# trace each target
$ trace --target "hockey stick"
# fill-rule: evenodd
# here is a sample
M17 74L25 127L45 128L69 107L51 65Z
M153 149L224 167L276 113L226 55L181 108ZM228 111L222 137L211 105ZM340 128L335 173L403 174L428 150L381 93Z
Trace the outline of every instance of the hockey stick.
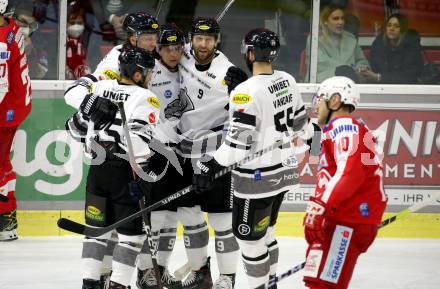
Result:
M217 22L220 22L226 13L235 1L236 0L229 0L225 5L223 9L216 17Z
M159 2L156 8L155 15L155 17L158 21L158 18L161 12L163 5L166 0L159 0Z
M59 228L75 233L85 235L92 237L97 237L110 231L140 216L144 213L151 212L157 208L167 204L176 199L185 195L193 190L193 186L190 185L159 201L125 218L106 227L90 227L65 218L60 218L57 223ZM269 152L279 147L285 147L286 145L290 145L291 139L298 137L303 131L301 130L289 136L289 140L284 143L282 139L277 141L272 145L264 148L246 157L242 160L232 165L221 170L215 174L215 179L222 176L236 168Z
M410 214L418 211L423 208L436 202L440 202L440 192L436 193L423 201L419 203L414 204L411 206L399 212L395 215L382 221L378 228L380 229L394 222L399 219L405 218ZM268 281L265 286L266 289L276 284L282 280L290 276L304 268L305 262L300 264L273 278Z
M150 253L154 272L156 279L159 288L163 288L159 269L157 261L154 257L152 236L151 231L151 221L149 216L147 212L143 212L142 217L145 226L146 242L147 248ZM124 107L122 102L118 102L117 105L119 109L121 117L122 123L123 132L125 136L127 143L127 152L130 164L132 168L133 178L135 181L137 177L134 169L137 164L134 157L132 141L130 136ZM141 211L145 209L145 197L139 200L139 206Z

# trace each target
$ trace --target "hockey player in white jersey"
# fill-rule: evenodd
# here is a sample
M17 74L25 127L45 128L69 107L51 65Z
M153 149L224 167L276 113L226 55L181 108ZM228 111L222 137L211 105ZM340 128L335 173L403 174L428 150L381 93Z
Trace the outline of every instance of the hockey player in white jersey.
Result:
M136 13L131 13L126 16L123 23L123 28L127 35L126 43L113 47L112 49L101 61L97 66L93 74L95 75L104 75L108 79L119 79L119 73L118 58L123 48L130 46L135 46L141 48L150 53L154 53L155 49L156 49L157 35L159 31L159 25L157 19L153 16L144 12L134 12Z
M73 85L69 87L65 94L65 98L74 101L71 105L78 108L84 96L88 94L93 83L105 79L120 79L120 75L118 57L123 49L129 47L139 47L152 54L155 50L159 25L155 17L145 12L135 12L127 15L124 20L123 25L123 29L127 34L127 38L124 44L115 46L101 61L93 73L86 75L75 81ZM108 239L102 270L101 282L104 283L108 280L111 270L112 255L114 247L117 243L115 234L112 234L112 238Z
M197 162L202 172L194 177L194 184L198 193L203 193L205 198L210 198L210 189L214 180L214 173L221 169L241 160L253 152L258 151L273 144L279 140L291 136L296 132L306 128L311 137L313 133L313 126L308 124L308 118L295 79L286 72L273 70L272 63L277 57L280 46L278 36L273 32L263 28L251 30L245 37L241 48L253 76L235 87L230 96L230 120L228 132L225 141L214 154L214 158L206 162ZM283 146L241 166L232 171L232 185L234 194L233 205L233 229L241 248L243 261L250 288L264 288L271 275L275 275L278 258L278 249L274 227L284 194L295 189L298 184L298 176L295 168L282 161L292 154L292 148ZM237 72L229 70L226 80L230 84Z
M232 65L223 53L215 49L219 40L220 28L216 20L212 18L200 17L193 21L190 37L191 46L187 45L179 67L179 71L181 75L181 88L179 100L172 103L166 108L165 112L174 115L181 115L178 129L182 139L177 147L177 152L183 159L183 186L190 186L196 162L204 154L212 155L221 143L224 129L228 119L228 97L227 87L223 80L227 70ZM230 174L217 180L209 198L198 198L193 192L177 200L178 207L178 218L184 227L184 237L188 261L191 271L189 275L183 282L183 288L187 289L218 288L233 288L235 281L235 275L239 249L238 244L232 232L231 200L230 187ZM213 285L208 260L207 247L209 239L207 225L203 218L203 211L208 213L208 221L214 230L216 252L220 276Z
M105 80L94 83L91 93L85 96L70 94L66 95L66 103L73 105L82 98L78 111L66 122L66 127L74 138L86 143L86 151L96 156L92 161L87 179L86 192L85 217L87 225L99 227L107 226L139 211L138 202L139 196L131 195L127 185L133 181L132 170L128 161L117 156L118 153L125 153L126 143L122 128L120 115L114 102L123 102L127 117L136 162L143 166L144 170L148 169L148 159L150 152L148 145L159 117L159 102L154 94L146 88L151 77L151 70L154 66L154 59L142 49L135 47L129 47L122 51L119 57L121 76L121 80ZM145 237L142 228L142 219L138 218L116 229L118 236L118 243L115 247L112 267L113 269L108 289L126 289L130 282L136 259ZM107 240L110 234L105 234L96 238L86 236L83 243L82 262L83 289L100 289L102 285L100 279L101 267ZM90 125L96 131L90 135ZM151 189L147 181L145 191ZM100 146L89 146L90 142ZM88 141L92 134L94 141Z
M161 25L157 46L157 50L160 57L156 62L149 88L158 98L161 104L161 111L158 125L155 130L153 137L174 154L174 150L179 140L175 128L178 122L178 118L164 113L164 108L179 97L180 79L177 66L182 56L184 41L183 34L177 26L169 24ZM177 223L177 208L176 203L172 202L151 212L151 228L156 250L156 257L160 272L162 285L170 289L181 289L181 282L177 280L168 272L167 267L176 239ZM164 173L163 177L154 183L148 201L150 205L176 192L180 188L176 185L181 176L173 165L168 163L167 158L157 153L150 158L150 167L158 176ZM148 246L145 242L137 261L138 272L137 285L139 289L160 289L159 285L156 279Z

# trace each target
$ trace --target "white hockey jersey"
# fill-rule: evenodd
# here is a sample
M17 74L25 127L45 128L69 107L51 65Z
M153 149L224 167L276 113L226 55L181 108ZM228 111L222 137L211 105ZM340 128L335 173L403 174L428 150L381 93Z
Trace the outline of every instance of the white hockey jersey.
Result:
M224 142L216 152L214 157L221 165L228 166L243 159L248 155L272 145L280 139L285 139L304 128L309 129L306 111L296 81L289 73L275 70L273 74L263 74L252 77L239 85L232 91L229 104L230 120L228 131ZM282 192L294 189L298 182L298 174L289 162L282 162L290 157L293 151L290 145L287 147L279 148L241 166L232 171L232 178L235 196L242 198L263 198L276 195Z
M94 83L92 92L100 96L111 100L115 102L123 102L133 147L133 152L137 163L141 163L146 161L150 152L148 144L152 137L153 131L158 122L160 111L160 104L156 96L150 90L142 88L136 85L130 85L120 84L115 80L105 80ZM123 136L122 123L119 110L113 124L109 127L96 132L98 141L105 142L115 142L122 150L126 151L126 141ZM78 112L71 117L66 124L66 127L73 138L85 143L87 135L88 122L83 119L82 115Z
M122 48L123 45L118 45L114 47L111 50L100 62L93 73L95 76L98 75L104 75L107 80L115 79L120 80L120 76L119 63L118 59L121 52Z
M179 65L179 70L181 77L181 87L179 98L182 113L178 127L181 135L182 139L178 146L178 153L187 158L200 158L204 153L212 155L221 143L223 135L223 131L228 120L228 106L229 98L224 78L229 67L233 65L224 54L218 51L208 70L204 71L197 70L195 60L188 45L187 45Z
M158 60L156 60L152 75L152 78L148 87L158 98L161 105L159 121L158 125L154 132L154 137L163 143L174 146L180 141L176 132L176 127L179 121L179 119L170 115L166 115L164 111L167 106L173 101L178 100L178 96L180 87L180 77L178 71L172 72Z
M85 75L77 80L66 90L64 95L66 103L74 108L78 109L81 103L85 96L91 92L91 88L94 83L101 80L111 80L113 79L120 80L120 76L119 63L118 59L122 49L122 45L117 45L103 58L97 66L95 70L92 74Z

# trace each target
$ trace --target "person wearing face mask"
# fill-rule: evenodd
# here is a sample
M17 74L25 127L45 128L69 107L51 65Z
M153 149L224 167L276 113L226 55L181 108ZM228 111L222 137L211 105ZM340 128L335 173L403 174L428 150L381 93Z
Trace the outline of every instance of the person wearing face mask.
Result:
M85 27L84 23L85 23L84 9L80 7L77 7L76 1L70 2L67 30L66 53L66 79L77 79L85 75L89 74L91 70L86 61L87 53L84 46L82 37Z
M318 50L317 82L321 82L327 78L332 76L339 75L347 76L357 82L364 81L361 74L370 69L369 64L362 51L355 36L343 29L345 25L344 10L339 6L331 4L321 8ZM308 54L306 58L308 62L310 58L310 37L309 37L306 50ZM310 63L306 63L308 71L306 75L309 75L310 67Z

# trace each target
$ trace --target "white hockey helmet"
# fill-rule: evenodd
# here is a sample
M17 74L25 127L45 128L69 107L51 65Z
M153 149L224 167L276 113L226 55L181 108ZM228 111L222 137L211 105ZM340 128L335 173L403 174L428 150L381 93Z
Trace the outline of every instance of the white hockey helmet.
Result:
M0 15L2 15L6 12L8 4L8 0L0 0Z
M352 105L356 109L360 102L360 94L354 81L349 78L341 76L335 76L327 79L322 82L319 86L317 94L318 97L326 101L329 101L331 97L335 94L339 94L341 97L341 102L347 105Z

